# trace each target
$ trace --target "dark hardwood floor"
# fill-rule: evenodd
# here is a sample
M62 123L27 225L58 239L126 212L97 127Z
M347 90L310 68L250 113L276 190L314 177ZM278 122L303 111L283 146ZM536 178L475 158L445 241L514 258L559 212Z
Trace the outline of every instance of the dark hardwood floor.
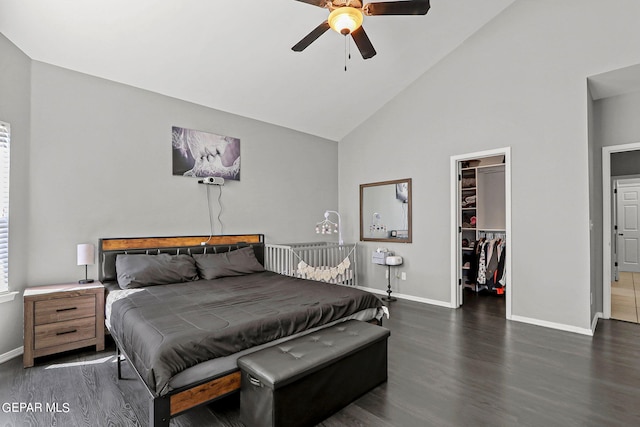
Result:
M391 318L384 323L392 331L389 343L389 380L322 423L324 427L359 426L640 426L640 325L616 321L600 320L595 337L590 337L504 320L504 301L499 297L467 294L463 308L454 310L405 301L391 302ZM112 344L109 351L98 353L86 350L36 360L35 368L23 369L20 357L0 365L0 426L147 426L147 394L127 364L123 363L123 373L128 379L117 381ZM171 426L240 426L237 395L174 418ZM43 407L56 403L60 412L5 412L7 402L41 403Z

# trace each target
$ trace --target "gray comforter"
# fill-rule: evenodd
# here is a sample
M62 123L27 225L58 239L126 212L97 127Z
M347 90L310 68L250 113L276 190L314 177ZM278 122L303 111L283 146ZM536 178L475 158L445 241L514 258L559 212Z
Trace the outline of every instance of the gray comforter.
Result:
M194 365L217 357L226 356L248 348L325 324L368 308L380 307L383 303L374 295L354 288L292 278L268 272L211 280L202 280L172 285L152 286L113 303L110 320L111 331L151 390L160 395L167 394L169 378Z

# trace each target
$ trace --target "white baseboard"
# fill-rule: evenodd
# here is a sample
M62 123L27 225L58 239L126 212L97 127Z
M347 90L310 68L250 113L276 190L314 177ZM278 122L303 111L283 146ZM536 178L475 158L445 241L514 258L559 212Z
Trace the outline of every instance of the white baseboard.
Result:
M539 326L592 336L594 335L597 325L598 319L603 318L603 313L598 311L595 315L590 329L580 328L573 326L513 315L510 320L512 320ZM442 301L394 293L394 296L397 298L449 308L453 308L451 303ZM0 364L22 355L24 351L24 346L20 347L0 355ZM386 295L386 291L367 287L357 286L359 289L370 292L375 294Z
M454 308L449 301L447 302L419 297L393 292L392 296L393 296L399 299L404 299L416 302L424 303L443 307L448 308ZM387 292L384 290L377 289L359 286L356 288L373 293L383 295L387 295Z
M600 318L604 318L604 314L601 312L597 312L594 317L591 327L592 335L594 334L597 326L598 321Z
M0 363L3 363L8 361L14 358L22 355L24 351L24 347L22 346L20 347L0 355Z
M554 329L576 333L584 335L593 336L593 330L588 328L581 328L574 326L552 322L520 316L512 315L511 320Z
M584 335L593 336L598 318L603 317L602 313L597 313L593 321L590 329L586 328L581 328L569 325L552 322L520 316L512 315L509 320L511 320L548 328L576 333ZM402 294L394 293L392 295L399 299L403 299L449 308L456 308L451 303L442 301L434 300ZM367 287L357 286L357 288L376 294L387 295L386 291Z

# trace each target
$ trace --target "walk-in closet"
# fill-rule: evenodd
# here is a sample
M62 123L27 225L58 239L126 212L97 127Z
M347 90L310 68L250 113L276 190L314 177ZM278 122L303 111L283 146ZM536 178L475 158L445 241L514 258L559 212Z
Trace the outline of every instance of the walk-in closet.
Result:
M458 258L458 284L460 288L460 305L473 299L474 305L484 298L491 298L494 305L496 298L503 301L509 286L506 269L507 250L505 156L500 155L458 161Z

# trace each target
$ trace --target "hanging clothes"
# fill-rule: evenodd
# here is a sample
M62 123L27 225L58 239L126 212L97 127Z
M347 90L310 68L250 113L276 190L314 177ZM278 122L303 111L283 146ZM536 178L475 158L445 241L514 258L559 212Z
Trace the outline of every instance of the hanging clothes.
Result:
M479 252L478 268L477 279L477 284L482 285L486 284L486 262L485 239L482 239L475 243L477 248L478 248Z
M499 259L497 268L495 274L495 280L496 286L498 285L503 286L504 284L502 282L504 274L506 256L506 252L504 251L505 245L504 241L500 242L498 247L499 249Z
M475 244L475 252L477 263L477 278L476 283L478 286L477 290L487 289L491 291L495 291L506 286L505 261L506 257L505 242L500 238L488 240L484 238L480 238Z
M467 279L469 283L477 283L477 278L478 268L479 256L477 253L477 246L474 246L473 251L467 255L469 255L468 259L469 265L469 271ZM463 259L464 262L464 256Z
M491 291L495 286L496 281L494 273L496 272L498 265L498 251L495 240L491 240L488 244L488 252L486 272L487 280L487 286Z
M497 276L498 278L498 282L502 287L506 287L506 269L505 265L506 255L506 251L504 250L506 246L506 245L503 241L502 246L502 256L501 256L498 268Z

